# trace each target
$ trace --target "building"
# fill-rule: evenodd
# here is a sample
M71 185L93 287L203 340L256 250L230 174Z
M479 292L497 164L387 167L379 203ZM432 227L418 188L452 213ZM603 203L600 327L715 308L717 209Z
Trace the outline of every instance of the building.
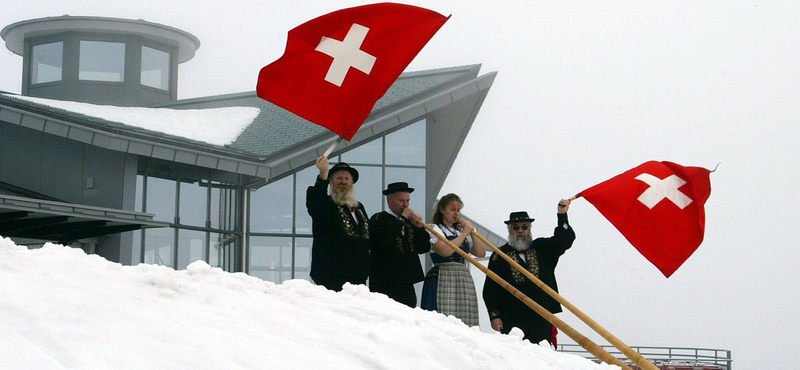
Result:
M192 58L201 44L196 37L178 29L145 21L98 17L61 16L22 21L6 26L0 33L8 49L24 58L22 94L0 93L0 234L22 245L37 246L48 240L78 247L122 264L153 263L181 269L199 258L227 271L241 271L276 283L293 278L308 278L311 242L310 218L305 210L305 189L313 183L317 172L314 161L338 136L258 97L253 92L177 100L178 65ZM480 64L404 73L378 103L353 140L339 144L330 157L332 163L346 161L361 172L357 193L370 214L386 207L381 192L389 182L405 181L415 188L414 207L429 220L430 210L493 82L496 72L480 75ZM256 112L229 143L211 143L193 136L204 130L197 120L173 117L177 114L229 112L212 123L227 126L237 113ZM174 125L178 120L189 135L162 130L159 121ZM494 242L501 239L484 228L479 230ZM145 107L145 124L133 123Z

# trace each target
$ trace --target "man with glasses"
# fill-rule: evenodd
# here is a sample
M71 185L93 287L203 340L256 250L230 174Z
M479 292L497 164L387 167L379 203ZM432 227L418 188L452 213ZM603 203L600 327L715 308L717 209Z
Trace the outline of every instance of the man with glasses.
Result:
M542 237L533 239L531 235L531 226L534 219L529 217L527 212L523 211L511 213L506 223L509 233L508 242L499 249L554 290L558 291L555 275L555 269L560 256L571 247L576 235L568 222L567 213L570 201L565 199L558 202L557 224L552 237ZM491 322L492 329L507 335L514 327L521 329L525 338L536 344L546 339L551 345L556 346L556 331L552 325L525 304L487 276L483 290L483 297ZM561 305L495 252L489 260L488 268L527 296L552 313L562 312Z

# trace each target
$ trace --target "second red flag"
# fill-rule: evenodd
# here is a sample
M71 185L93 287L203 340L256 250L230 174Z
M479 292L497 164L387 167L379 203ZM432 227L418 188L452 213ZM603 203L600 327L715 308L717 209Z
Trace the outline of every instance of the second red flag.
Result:
M671 276L699 246L703 240L705 228L705 214L704 205L710 194L711 189L709 175L711 171L700 167L686 167L670 162L662 162L650 161L583 191L579 194L595 206L626 238L640 253L652 263L667 277Z

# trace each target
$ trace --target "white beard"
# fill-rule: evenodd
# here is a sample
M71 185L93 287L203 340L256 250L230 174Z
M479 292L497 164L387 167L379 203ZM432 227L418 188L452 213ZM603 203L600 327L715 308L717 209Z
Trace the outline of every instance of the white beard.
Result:
M508 244L513 248L518 251L523 251L529 249L532 242L532 235L529 233L524 240L517 240L515 234L509 232L508 240Z
M332 184L331 183L330 192L331 197L335 204L340 205L347 205L350 207L356 207L359 203L355 196L354 191L352 187L348 188L344 186L337 187Z

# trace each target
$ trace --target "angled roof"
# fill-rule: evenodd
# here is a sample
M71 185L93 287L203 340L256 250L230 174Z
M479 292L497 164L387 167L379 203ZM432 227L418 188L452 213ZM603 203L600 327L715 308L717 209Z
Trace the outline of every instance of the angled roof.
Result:
M132 126L28 101L11 95L0 94L0 120L113 150L259 177L267 180L295 168L291 160L314 158L337 138L336 134L256 96L255 92L240 93L182 100L159 105L152 108L196 109L241 106L260 108L260 114L231 145L220 146ZM410 120L474 94L485 96L494 79L495 72L478 77L480 65L463 66L404 73L378 102L359 132L346 146L353 145L378 133L390 130ZM483 100L479 99L477 105L476 112Z

